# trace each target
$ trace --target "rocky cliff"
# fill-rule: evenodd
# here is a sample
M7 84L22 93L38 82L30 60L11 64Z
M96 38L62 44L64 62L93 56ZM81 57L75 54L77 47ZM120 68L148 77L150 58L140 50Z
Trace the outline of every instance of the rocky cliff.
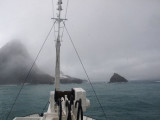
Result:
M17 41L12 41L8 43L0 49L0 84L19 84L23 83L26 76L34 60L32 59L24 45L21 42ZM41 71L36 64L35 64L30 75L25 83L34 84L47 84L54 83L54 77L51 76ZM81 83L85 81L77 78L67 77L61 79L61 83Z

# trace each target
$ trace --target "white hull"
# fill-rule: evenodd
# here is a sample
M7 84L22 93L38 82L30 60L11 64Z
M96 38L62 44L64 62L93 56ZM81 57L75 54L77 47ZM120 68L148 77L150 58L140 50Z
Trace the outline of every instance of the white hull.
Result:
M24 117L17 117L12 120L44 120L44 118L39 116L39 114L36 114L32 115ZM83 116L83 120L95 120L95 119L85 116ZM57 119L53 119L55 120L59 120L58 117ZM45 119L48 120L54 120L52 119Z

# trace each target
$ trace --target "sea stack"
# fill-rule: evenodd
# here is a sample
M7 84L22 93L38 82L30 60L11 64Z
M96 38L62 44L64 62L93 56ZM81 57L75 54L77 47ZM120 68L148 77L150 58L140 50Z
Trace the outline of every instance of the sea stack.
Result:
M124 82L128 82L128 80L116 73L114 73L112 77L110 79L109 83Z

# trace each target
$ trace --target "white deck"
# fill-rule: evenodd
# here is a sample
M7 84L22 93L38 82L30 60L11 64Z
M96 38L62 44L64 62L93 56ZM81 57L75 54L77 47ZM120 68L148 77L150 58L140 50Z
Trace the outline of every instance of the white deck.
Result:
M12 120L43 120L43 117L39 117L39 115L37 114L33 114L35 115L31 115L24 117L17 117ZM95 120L95 119L85 116L83 116L83 120Z

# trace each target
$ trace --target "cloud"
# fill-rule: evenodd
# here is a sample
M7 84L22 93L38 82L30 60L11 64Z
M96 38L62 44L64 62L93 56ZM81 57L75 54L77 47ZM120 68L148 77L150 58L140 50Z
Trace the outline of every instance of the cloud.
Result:
M92 80L109 80L110 76L115 72L117 72L129 79L158 79L160 76L158 72L160 67L160 57L159 53L160 49L159 44L160 46L160 1L156 0L120 0L103 0L97 1L89 0L83 1L77 0L79 1L70 1L67 16L66 25L73 39L88 73ZM41 0L16 0L12 1L1 1L0 6L0 14L1 18L0 23L1 27L0 32L0 40L1 46L10 40L16 38L21 39L23 43L27 46L32 57L35 57L49 30L53 22L50 18L52 17L52 8L51 1ZM64 74L68 74L77 77L86 78L82 68L66 33L65 31L61 48L61 68ZM54 32L52 32L37 62L40 68L49 74L54 75L55 59L55 53ZM66 0L64 2L63 7L65 11ZM54 9L56 9L56 0L54 3Z

